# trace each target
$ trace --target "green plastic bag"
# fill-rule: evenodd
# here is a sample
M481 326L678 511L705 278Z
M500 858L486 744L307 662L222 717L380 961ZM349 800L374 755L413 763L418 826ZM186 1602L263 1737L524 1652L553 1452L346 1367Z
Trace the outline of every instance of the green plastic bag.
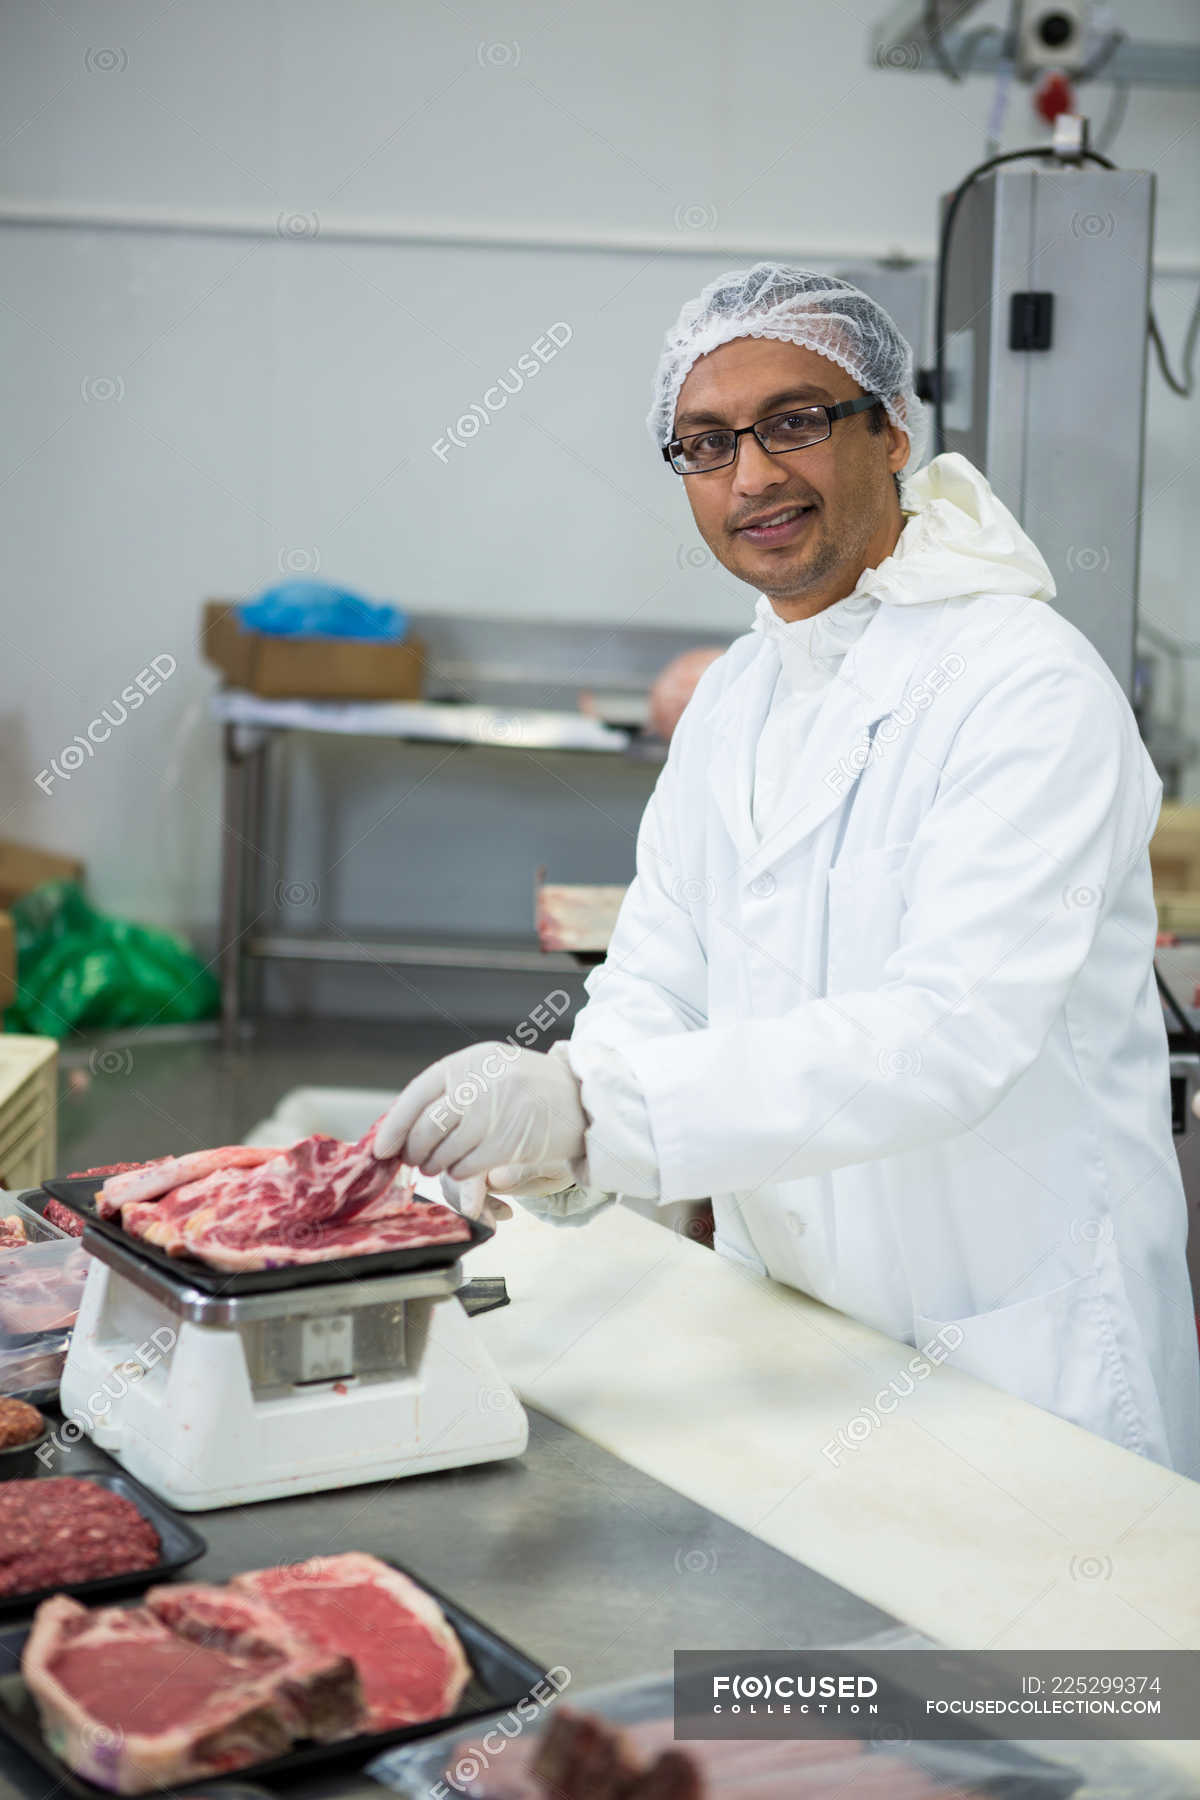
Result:
M91 906L76 883L47 882L15 902L11 909L16 935L18 995L4 1017L5 1030L62 1038L76 1032L198 1021L216 1015L220 995L217 981L180 939L158 929L106 917Z

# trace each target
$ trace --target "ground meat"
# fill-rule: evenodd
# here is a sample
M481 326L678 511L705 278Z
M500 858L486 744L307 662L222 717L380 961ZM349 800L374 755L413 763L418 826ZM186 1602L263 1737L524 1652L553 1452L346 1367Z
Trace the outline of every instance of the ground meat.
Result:
M40 1412L24 1401L6 1397L0 1399L0 1450L7 1449L30 1443L39 1436L44 1428L45 1422Z
M72 1236L77 1237L83 1236L84 1220L64 1204L56 1199L50 1197L42 1208L42 1215L45 1220Z
M153 1567L161 1558L161 1544L157 1532L130 1500L86 1479L57 1477L0 1482L0 1597Z

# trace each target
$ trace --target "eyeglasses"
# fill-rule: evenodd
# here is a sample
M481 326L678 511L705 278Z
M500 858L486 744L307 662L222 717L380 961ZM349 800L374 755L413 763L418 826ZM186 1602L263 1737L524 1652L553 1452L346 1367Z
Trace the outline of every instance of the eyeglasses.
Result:
M775 415L743 428L714 428L672 440L662 450L663 458L681 475L712 471L734 463L738 452L738 439L751 432L763 449L773 455L783 454L821 442L830 436L834 421L867 411L881 403L881 396L868 394L833 406L811 405Z

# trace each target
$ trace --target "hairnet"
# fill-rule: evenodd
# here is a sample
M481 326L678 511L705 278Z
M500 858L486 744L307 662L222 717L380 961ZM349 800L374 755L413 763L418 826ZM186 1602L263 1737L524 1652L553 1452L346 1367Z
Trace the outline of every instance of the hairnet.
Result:
M915 392L912 350L887 312L866 293L839 278L771 262L761 262L748 269L727 272L710 283L697 298L686 303L665 340L655 377L652 409L646 422L657 444L666 445L674 434L675 409L684 380L696 361L723 344L744 337L773 339L803 346L839 365L866 392L879 393L891 420L908 434L910 446L905 469L914 470L924 457L927 433L925 409Z

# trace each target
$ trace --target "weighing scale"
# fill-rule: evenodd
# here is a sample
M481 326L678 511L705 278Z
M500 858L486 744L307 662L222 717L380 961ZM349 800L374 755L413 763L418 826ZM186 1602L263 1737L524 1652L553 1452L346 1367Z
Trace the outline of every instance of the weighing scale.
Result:
M508 1383L500 1375L456 1295L462 1280L460 1263L299 1286L250 1294L213 1294L89 1226L82 1237L91 1263L61 1383L60 1408L125 1468L177 1509L202 1510L405 1476L519 1455L528 1443L528 1418Z

